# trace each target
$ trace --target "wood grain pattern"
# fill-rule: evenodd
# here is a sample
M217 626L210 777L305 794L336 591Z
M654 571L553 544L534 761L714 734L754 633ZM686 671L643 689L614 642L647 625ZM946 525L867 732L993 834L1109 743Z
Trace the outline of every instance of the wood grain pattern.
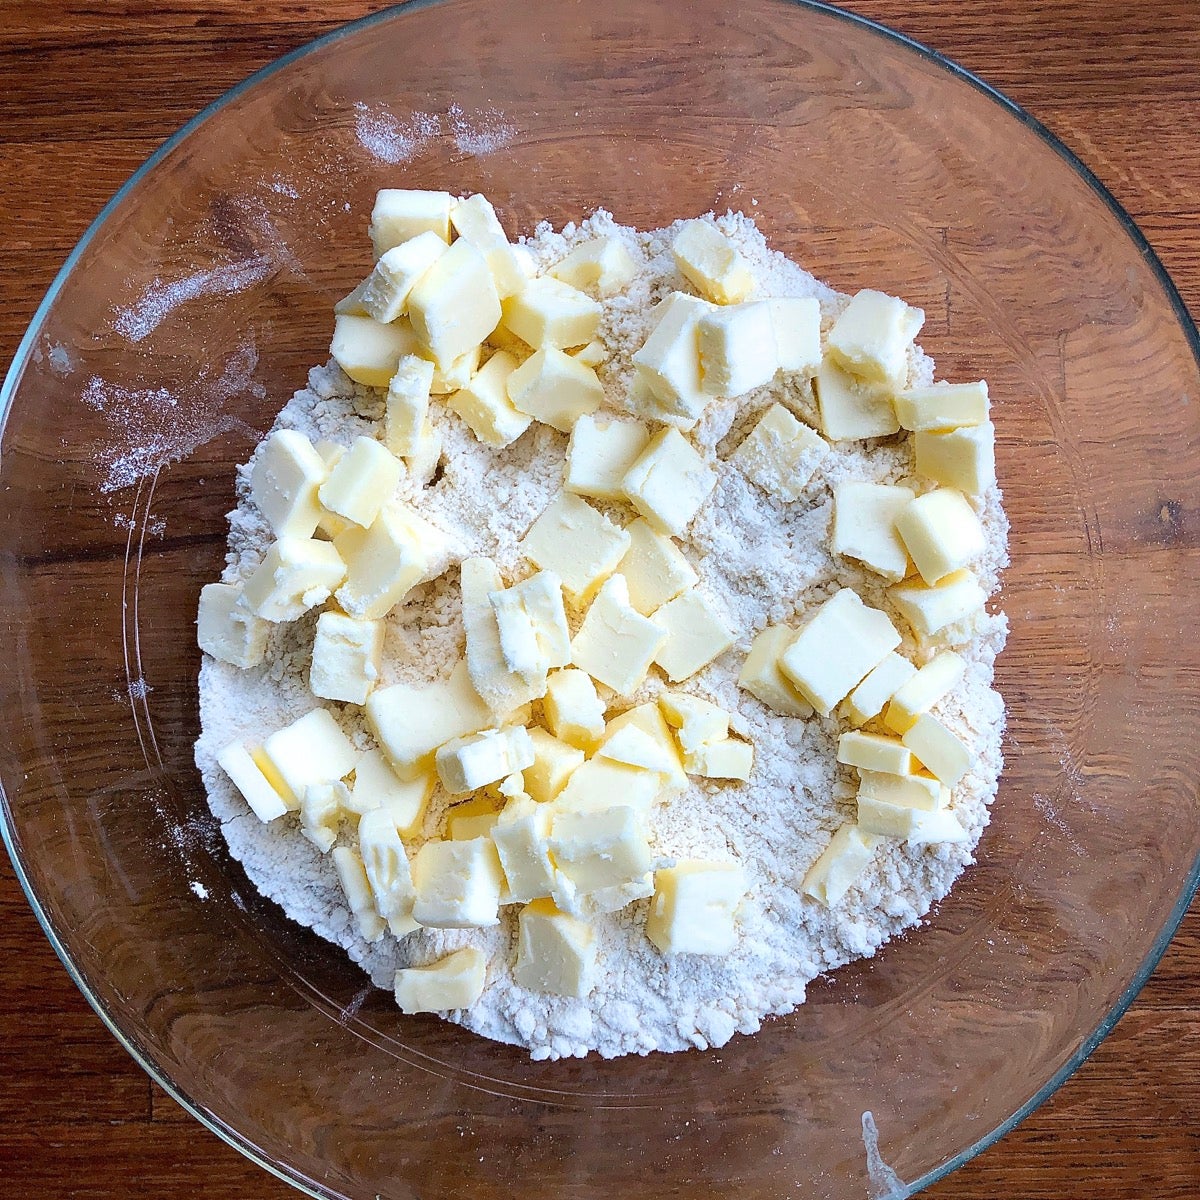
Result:
M0 21L0 231L0 361L8 361L36 304L72 245L114 190L165 136L246 74L337 24L385 6L355 0L158 0L62 0L5 0ZM1140 223L1196 316L1200 316L1200 32L1200 7L1190 0L1148 0L1134 7L1113 7L1090 0L1042 0L999 6L987 0L846 0L846 7L933 46L1008 93L1077 152ZM211 1200L281 1200L295 1194L207 1134L144 1076L90 1010L52 954L6 861L0 871L0 1176L18 1198L205 1197ZM1073 1080L1002 1142L928 1193L942 1200L1159 1197L1180 1200L1200 1192L1200 905L1196 905L1134 1008Z

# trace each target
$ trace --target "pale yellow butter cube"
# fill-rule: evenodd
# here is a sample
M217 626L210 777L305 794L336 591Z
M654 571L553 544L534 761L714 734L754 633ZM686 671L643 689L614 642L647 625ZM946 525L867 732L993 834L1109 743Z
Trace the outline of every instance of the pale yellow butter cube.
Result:
M595 755L595 759L605 759L659 774L665 779L672 778L681 770L681 764L678 752L674 745L661 742L635 724L627 724L606 735Z
M746 299L754 288L754 279L745 260L729 240L710 222L697 219L684 222L676 234L671 248L678 270L706 298L718 304L732 304Z
M468 241L459 239L422 275L410 292L408 299L409 320L420 342L439 366L446 368L455 360L472 351L492 333L502 317L500 300L486 260Z
M517 984L533 992L582 998L592 990L596 959L596 934L589 924L560 910L549 900L537 900L524 907L518 916L518 945L513 977Z
M262 562L244 583L243 601L256 616L272 622L294 621L310 609L324 602L346 576L347 566L333 545L316 539L284 536L269 547Z
M717 476L715 470L677 429L667 428L654 435L624 477L622 488L638 512L661 533L681 536L715 488Z
M861 878L881 840L877 835L868 834L852 822L838 827L826 848L809 869L804 878L801 887L803 894L831 908L839 904L849 890Z
M294 430L277 430L268 437L256 453L250 479L250 495L271 526L277 537L311 538L323 514L317 492L329 473L328 466L306 436Z
M916 674L916 668L906 659L893 651L868 673L847 699L844 706L847 719L854 725L862 725L878 716L898 689Z
M604 364L609 356L605 345L597 338L582 347L569 350L568 353L577 361L594 369Z
M747 891L745 872L739 863L686 859L654 873L655 892L646 921L646 936L664 954L728 955L737 945L736 913Z
M270 623L255 615L243 601L242 586L222 583L211 583L201 589L197 619L197 641L200 649L222 661L244 669L259 665L264 660Z
M534 762L523 771L524 786L530 797L536 802L545 803L557 797L567 784L572 774L584 761L584 751L537 727L533 727L528 730L534 754Z
M444 242L450 242L450 217L454 199L448 192L410 189L382 189L377 193L368 230L377 259L388 250L427 231L433 232Z
M716 705L700 697L678 692L665 691L659 694L658 702L660 709L667 722L673 729L680 749L685 755L695 751L703 744L725 740L729 732L730 714Z
M385 413L385 444L393 454L408 457L417 453L422 431L427 421L434 368L433 364L415 355L407 355L399 361L396 371L388 384Z
M381 667L384 630L382 621L363 620L327 610L318 617L315 634L309 679L311 691L318 697L362 705L378 681Z
M913 438L917 473L945 486L957 489L968 495L978 496L995 484L995 427L989 420L981 424L942 432L917 432Z
M662 793L663 781L661 774L612 760L596 757L586 761L575 770L552 804L556 813L608 811L616 804L627 806L647 818Z
M556 497L528 531L521 544L525 556L541 568L555 572L561 580L567 598L576 605L586 604L613 572L629 548L630 536L601 513L576 496L564 493Z
M928 811L935 811L945 806L949 791L938 780L921 775L895 775L859 768L858 797L860 801L865 798L896 806Z
M334 332L330 348L331 355L349 378L366 386L385 389L394 375L402 358L419 352L420 342L410 323L403 319L390 323L378 322L369 317L340 314L335 317Z
M597 410L604 400L604 390L594 370L561 350L551 347L545 347L537 351L510 374L507 385L509 399L517 410L564 433L570 433L578 419Z
M371 437L358 437L338 459L317 495L326 509L361 527L369 526L392 497L404 473L404 466L382 443Z
M918 670L896 690L890 700L884 720L889 727L902 734L913 725L920 714L927 711L953 689L964 677L967 664L961 656L952 651L943 651Z
M897 775L912 775L915 770L913 756L909 749L897 738L858 731L849 731L840 735L838 743L837 762L868 771Z
M825 437L835 441L867 439L895 434L900 427L890 394L884 386L854 378L827 357L821 362L814 381L821 431Z
M479 732L454 739L440 746L436 754L436 769L442 785L453 795L462 795L503 779L532 765L535 757L533 745L527 732L522 726Z
M405 313L412 288L424 274L448 249L446 242L433 232L426 231L405 242L386 251L379 258L372 273L365 282L358 302L367 315L378 322L390 323Z
M981 425L988 420L990 406L987 385L984 380L971 383L956 384L942 383L902 390L895 394L895 410L902 427L913 432L943 432L962 427Z
M358 284L348 293L336 302L334 306L334 313L338 315L344 315L365 316L369 315L363 305L363 298L370 280L370 275Z
M798 499L829 451L829 446L819 435L797 419L781 404L775 403L768 408L752 430L729 458L744 475L768 493L786 501Z
M953 788L972 766L971 750L950 730L936 718L926 712L918 715L912 726L903 735L902 742L927 770L947 787Z
M374 900L375 910L388 922L394 934L398 930L409 931L415 893L409 860L395 821L388 810L380 808L363 815L358 824L359 851Z
M604 732L604 705L597 694L591 676L577 668L567 668L549 675L543 703L543 712L551 731L557 738L588 752L597 745Z
M950 488L939 488L911 500L895 518L895 527L924 581L932 587L947 576L964 567L982 554L986 546L986 539L978 517L962 493Z
M396 1003L404 1014L437 1013L468 1008L481 997L486 981L486 956L474 946L456 950L433 963L422 967L402 968L396 972L394 988Z
M442 456L443 442L441 434L430 421L425 420L412 452L405 456L410 478L415 486L423 487L430 481L441 462Z
M250 749L242 743L233 743L223 748L217 756L217 764L225 771L256 817L265 824L289 812L294 805L285 800L259 765Z
M691 428L705 411L712 398L703 390L699 348L698 322L712 307L707 302L680 292L669 295L654 311L655 323L641 348L634 353L632 360L635 370L635 410L641 415L671 423L685 429Z
M698 582L698 575L682 552L670 537L660 533L644 518L638 518L626 528L630 541L628 550L617 568L626 578L632 606L645 616L650 616L663 605L681 594Z
M625 475L644 449L649 439L648 430L640 422L602 417L582 412L573 423L567 454L567 471L564 485L566 492L616 503L625 499L622 484Z
M769 302L758 301L730 305L713 309L700 315L697 327L702 389L711 396L736 397L769 383L780 366Z
M731 737L716 741L703 743L685 756L685 767L688 773L708 778L730 779L744 781L749 779L753 765L753 746L749 743Z
M432 544L431 527L398 505L386 507L368 528L351 527L334 539L334 546L346 563L346 580L336 591L336 600L348 614L365 619L379 619L387 615L427 573Z
M896 585L888 591L896 607L918 636L924 640L938 635L952 625L978 617L984 610L986 595L973 574L966 570L959 570L944 578L935 586L931 587L919 582Z
M491 597L503 589L503 582L496 564L485 557L471 557L462 561L460 570L463 620L466 638L466 664L473 686L499 721L506 720L513 711L539 695L543 681L537 678L527 679L511 670L504 652L497 615Z
M553 277L543 276L529 280L522 290L504 301L503 324L507 329L535 349L546 348L566 349L586 345L596 336L602 309L597 302L580 290Z
M769 306L779 366L782 371L811 375L818 369L821 359L820 328L821 317L819 301L814 297L798 298L769 298L765 303Z
M652 620L667 631L667 639L654 657L654 662L662 668L672 682L678 682L694 674L734 644L734 635L725 619L698 588L693 587L660 607L653 615Z
M590 239L577 245L561 260L549 269L549 274L575 288L601 298L609 298L625 288L636 276L638 263L623 240L613 235Z
M915 497L913 490L902 486L846 480L834 487L834 511L830 548L835 553L858 561L886 579L895 582L904 578L909 568L909 555L895 525L898 516Z
M502 350L492 355L466 386L452 394L447 401L447 406L461 417L480 441L496 447L507 446L521 436L530 425L531 418L517 410L509 399L508 382L517 367L517 360L510 354Z
M300 797L300 824L302 835L324 853L328 853L336 842L343 814L348 811L349 790L339 781L333 783L313 784L306 787Z
M861 378L887 384L894 388L903 387L907 374L907 353L924 322L924 311L909 306L903 300L872 289L864 289L856 294L830 329L828 337L829 351L846 370Z
M413 837L419 829L434 789L436 776L432 768L406 780L399 778L382 749L374 748L365 753L356 764L350 800L350 811L362 815L379 809L386 812L402 837Z
M657 769L663 773L666 788L682 792L687 786L687 777L677 742L659 704L648 702L629 709L613 717L606 726L603 744L609 745L626 729L634 727L653 741L659 749L656 753Z
M569 664L571 655L570 636L563 600L561 580L553 571L541 571L509 588L489 593L489 600L496 614L502 654L509 669L536 687L540 694L549 670Z
M550 829L555 810L549 805L538 802L528 796L518 796L509 801L501 812L491 833L507 883L512 902L526 902L549 896L554 886L556 870L550 857L549 847Z
M641 880L650 869L651 857L641 816L634 808L623 803L601 809L581 811L557 811L551 826L550 850L558 869L579 896Z
M843 588L820 606L780 656L779 662L781 670L819 714L826 715L890 652L900 644L900 636L885 613L866 606L852 589Z
M452 841L440 840L427 842L419 849L412 862L412 877L415 892L413 918L423 926L438 928L467 928L497 925L501 891L504 880L495 846L489 836L467 840Z
M492 275L498 294L502 300L522 290L527 281L527 276L507 237L491 203L480 193L454 203L450 213L450 221L461 237L475 246L485 258Z
M629 695L642 683L652 662L667 640L668 632L663 626L637 612L629 603L628 590L623 576L614 573L603 585L590 606L572 643L572 662L619 695Z
M295 798L301 800L308 786L338 782L355 767L360 754L328 709L315 708L264 740L262 754Z
M795 639L797 631L785 625L768 626L756 636L738 678L738 685L777 713L788 717L805 718L813 715L813 708L781 670L780 657Z
M501 803L490 795L485 793L453 806L446 815L446 835L447 840L463 841L490 837L499 817ZM501 904L505 903L504 891L502 887Z
M447 679L423 684L401 683L373 691L365 706L368 723L399 777L410 781L419 777L431 766L435 750L450 740L485 729L493 723L492 714L472 686L465 664L459 663Z
M483 344L478 344L443 366L435 363L430 387L432 395L447 396L467 386L479 369L483 354Z
M340 883L360 934L368 943L379 942L388 926L375 909L374 899L362 859L354 848L347 846L338 846L333 849L331 857Z
M858 825L866 834L907 840L909 845L932 843L950 843L967 841L967 835L955 814L949 810L927 811L892 804L860 795L857 807Z

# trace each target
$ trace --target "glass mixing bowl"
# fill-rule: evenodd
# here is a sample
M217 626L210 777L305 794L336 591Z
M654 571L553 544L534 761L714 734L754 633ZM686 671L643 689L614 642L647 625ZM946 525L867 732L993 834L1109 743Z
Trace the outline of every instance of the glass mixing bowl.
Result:
M330 1197L610 1197L643 1191L692 1196L860 1198L929 1182L988 1144L1051 1092L1103 1037L1150 972L1196 887L1200 592L1193 530L1200 460L1197 334L1142 236L1077 160L1003 98L913 44L827 8L769 0L647 4L644 0L449 0L403 7L342 30L254 77L180 132L118 194L73 253L33 321L4 389L0 490L0 618L7 668L0 676L4 837L34 908L79 986L135 1058L210 1129L311 1195ZM406 1018L343 957L258 896L225 851L191 761L197 728L195 598L221 566L234 469L329 344L330 306L369 266L364 224L375 189L386 185L486 192L512 232L579 218L600 204L640 228L728 206L754 214L772 244L846 292L868 284L901 294L929 314L922 340L946 377L987 377L992 389L1014 556L1001 599L1013 626L998 678L1011 710L1005 777L976 865L919 929L814 987L801 1010L710 1053L540 1064L432 1018ZM868 1111L878 1129L882 1159L867 1152Z

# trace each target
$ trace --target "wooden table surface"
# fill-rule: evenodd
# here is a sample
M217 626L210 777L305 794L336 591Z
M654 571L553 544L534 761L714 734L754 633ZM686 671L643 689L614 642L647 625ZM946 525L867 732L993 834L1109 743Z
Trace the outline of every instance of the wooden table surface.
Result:
M348 0L0 0L0 364L7 364L31 314L67 253L105 201L156 146L201 107L263 64L335 26L386 5ZM955 59L1022 104L1076 151L1136 219L1174 278L1194 317L1200 317L1200 8L1196 0L1147 0L1128 6L1094 0L846 0L845 7L896 28ZM60 966L5 860L0 869L0 1173L12 1197L150 1197L262 1200L296 1194L208 1134L150 1082L101 1025ZM1103 1199L1200 1196L1200 913L1196 903L1143 994L1094 1056L1058 1094L1000 1143L927 1193L942 1200L1006 1197Z

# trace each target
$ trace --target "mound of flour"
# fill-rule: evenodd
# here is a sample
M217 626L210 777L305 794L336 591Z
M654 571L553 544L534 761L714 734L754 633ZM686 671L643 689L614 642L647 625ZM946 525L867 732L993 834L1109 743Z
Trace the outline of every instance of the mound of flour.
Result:
M724 460L765 407L778 400L816 425L811 385L780 379L735 400L716 401L690 437L719 470L719 483L680 544L737 633L736 645L680 687L732 712L734 729L754 744L754 770L748 785L694 779L687 792L658 810L650 839L657 866L682 857L738 859L746 870L750 891L739 913L739 943L728 957L664 956L644 936L645 901L596 920L599 953L595 988L584 1000L530 993L512 979L517 908L504 909L498 927L426 931L369 945L358 935L330 861L303 837L294 816L264 826L253 816L214 760L228 742L261 739L322 702L363 749L374 744L356 707L314 700L307 679L316 615L273 628L266 664L246 672L206 657L200 675L202 729L195 755L231 851L257 887L296 920L344 948L380 988L390 988L397 967L428 963L461 946L476 945L489 957L486 989L475 1005L448 1018L483 1036L526 1046L536 1059L715 1047L804 1002L806 986L815 976L866 955L925 915L971 861L1000 775L1004 707L990 680L1008 629L1003 615L991 615L949 640L970 664L962 684L933 710L973 748L974 766L955 791L955 810L970 838L963 844L914 847L884 841L858 885L832 911L800 895L800 882L838 825L855 815L853 773L835 763L836 720L781 718L735 685L750 640L767 624L795 621L839 587L852 586L870 604L887 607L882 579L828 552L833 486L848 478L929 487L915 477L908 439L835 444L801 500L787 504L761 491ZM486 554L509 572L522 562L516 544L561 486L567 437L537 423L514 445L498 451L479 443L454 414L435 401L430 410L444 442L441 465L427 485L402 482L402 495L449 535L446 573L419 588L389 617L383 684L445 676L464 651L456 560ZM605 304L600 336L611 356L600 372L611 407L624 409L632 355L646 336L649 310L667 292L686 288L669 253L674 227L646 234L621 227L601 212L558 233L543 225L526 244L540 266L549 266L580 241L603 233L623 238L643 267L628 291ZM315 368L275 424L343 444L378 431L382 400L331 365ZM715 222L749 260L761 295L818 297L827 329L847 301L768 247L751 220L732 213ZM248 496L249 463L239 471L239 502L231 521L225 582L243 580L259 563L272 535ZM995 488L980 501L988 548L975 568L990 595L1006 560L1007 524ZM439 836L449 799L439 788L429 808L422 837ZM933 363L917 349L910 363L915 382L932 380ZM666 685L656 675L629 702L649 700ZM901 650L919 663L931 656L907 639Z

